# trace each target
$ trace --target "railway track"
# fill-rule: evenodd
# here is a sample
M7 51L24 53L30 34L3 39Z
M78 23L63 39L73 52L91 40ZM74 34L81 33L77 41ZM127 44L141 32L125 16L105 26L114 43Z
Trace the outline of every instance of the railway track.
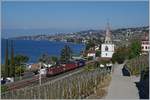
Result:
M29 86L31 86L31 87L39 84L39 76L37 76L33 77L34 78L24 80L17 82L5 85L7 86L9 91L22 88ZM71 73L73 73L82 69L84 68L82 67L78 68L74 70L73 70L60 74L50 77L46 77L46 76L41 77L41 84L45 83L52 80L63 77L64 76L66 76L70 74Z
M22 88L29 86L31 87L39 84L39 75L33 77L32 78L26 79L12 83L8 84L5 85L8 87L8 91L14 90ZM41 84L45 83L49 81L55 80L55 79L63 77L69 75L70 73L74 73L78 71L83 69L85 67L81 67L74 69L75 70L68 71L64 73L60 74L50 77L42 76L41 79ZM89 61L85 63L87 64L86 65L95 62L93 61Z

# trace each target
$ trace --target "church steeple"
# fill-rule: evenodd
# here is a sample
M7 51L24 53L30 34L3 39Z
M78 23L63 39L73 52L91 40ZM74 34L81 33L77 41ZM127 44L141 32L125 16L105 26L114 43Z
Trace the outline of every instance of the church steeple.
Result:
M112 43L111 34L110 30L110 26L108 22L107 24L105 37L105 43Z
M114 51L114 44L112 42L112 38L111 34L112 36L110 29L109 23L107 23L107 25L105 37L105 43L101 44L101 57L104 58L112 58Z

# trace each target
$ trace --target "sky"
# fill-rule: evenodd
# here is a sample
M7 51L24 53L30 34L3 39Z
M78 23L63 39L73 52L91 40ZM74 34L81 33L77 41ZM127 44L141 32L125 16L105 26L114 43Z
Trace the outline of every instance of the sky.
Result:
M18 1L14 2L7 1L3 2L2 3L2 37L12 37L26 35L46 34L50 33L61 32L73 32L90 29L105 29L107 21L108 23L108 20L110 24L112 29L127 27L135 27L148 25L149 20L148 7L148 2L146 1L133 2L127 1L121 2L117 1L115 2L111 1L107 2L102 1L88 2L68 2L61 2L47 1L31 2L27 1L21 2Z

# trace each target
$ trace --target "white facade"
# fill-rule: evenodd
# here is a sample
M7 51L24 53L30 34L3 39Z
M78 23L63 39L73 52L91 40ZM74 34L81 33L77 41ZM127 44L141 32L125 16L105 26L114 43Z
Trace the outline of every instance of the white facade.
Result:
M41 75L45 75L46 73L46 69L44 68L45 69L41 69L39 72Z
M99 45L97 46L95 46L95 51L98 50L99 50Z
M114 51L114 44L102 44L101 47L101 57L110 58L112 58Z
M114 51L114 44L112 42L112 38L109 26L109 23L108 26L106 30L105 43L104 42L101 46L101 57L106 58L112 58Z
M147 33L146 32L141 42L141 50L143 54L146 53L148 53L150 51L150 47L149 34Z
M150 51L150 42L148 41L142 41L142 43L141 47L143 52L147 52Z
M92 57L95 58L96 56L96 54L94 53L88 53L87 55L88 57Z

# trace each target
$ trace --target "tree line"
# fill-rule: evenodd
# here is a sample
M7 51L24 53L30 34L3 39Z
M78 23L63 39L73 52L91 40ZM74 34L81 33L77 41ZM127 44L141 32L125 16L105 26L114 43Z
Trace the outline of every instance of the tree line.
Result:
M14 41L12 40L8 40L7 38L6 42L5 55L5 60L3 65L2 63L2 77L7 78L7 77L11 77L20 76L22 72L23 73L25 70L26 72L25 64L23 64L29 61L29 57L24 55L15 55L14 52ZM56 56L49 57L48 55L44 54L39 58L38 62L41 62L49 64L49 63L56 64L58 62L67 62L72 59L73 52L71 48L67 45L65 45L64 48L63 47L60 54L60 58L54 57Z
M5 59L4 63L1 68L2 68L2 77L6 78L8 77L12 77L19 76L20 72L24 72L25 70L22 65L22 64L27 62L29 59L27 56L23 55L16 55L15 57L14 50L14 41L12 40L8 40L7 38L6 42L5 55Z
M57 64L59 62L67 62L72 59L73 52L71 48L70 49L69 45L65 45L64 48L62 48L60 55L60 57L59 58L55 56L51 56L51 57L47 55L49 54L44 54L39 58L39 62L46 63L47 64L52 63L53 64Z
M130 45L128 46L118 47L120 48L116 49L115 53L113 54L112 61L113 63L118 62L120 64L124 62L125 60L129 59L129 60L136 57L140 55L141 51L141 44L139 40L132 40Z

